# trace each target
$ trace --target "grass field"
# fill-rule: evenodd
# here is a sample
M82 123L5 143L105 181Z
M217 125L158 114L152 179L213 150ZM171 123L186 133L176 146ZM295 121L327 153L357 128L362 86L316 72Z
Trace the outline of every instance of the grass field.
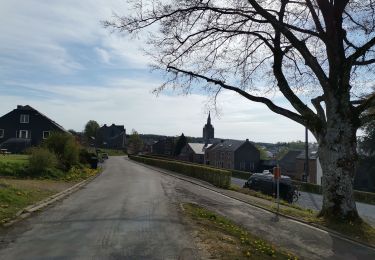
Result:
M214 213L206 209L194 204L184 204L183 206L185 214L189 219L195 231L196 231L199 247L203 247L208 254L207 258L214 259L295 259L299 258L290 253L277 247L253 234L224 217Z
M16 154L18 155L0 155L0 163L7 163L22 164L26 165L28 162L29 155L20 155Z
M49 189L45 182L43 185L35 186L35 181L33 181L34 187L24 182L21 187L9 183L5 180L0 180L0 223L4 223L15 217L16 213L22 209L39 201L53 194L58 192L58 189ZM44 188L40 187L44 186Z

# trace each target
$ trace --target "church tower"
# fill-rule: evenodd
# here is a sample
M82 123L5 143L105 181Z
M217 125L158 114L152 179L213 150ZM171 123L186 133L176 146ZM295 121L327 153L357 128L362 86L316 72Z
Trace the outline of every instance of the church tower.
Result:
M214 138L214 128L211 123L211 122L210 111L207 120L207 122L204 127L203 130L203 138L206 143L208 143L209 140Z

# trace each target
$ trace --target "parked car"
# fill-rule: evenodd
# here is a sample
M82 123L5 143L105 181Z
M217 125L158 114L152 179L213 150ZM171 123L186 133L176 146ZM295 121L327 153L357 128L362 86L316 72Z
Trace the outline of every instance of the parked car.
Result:
M101 159L108 159L108 154L106 153L102 153L101 157L103 158Z
M268 173L254 173L245 183L243 188L248 188L257 191L259 191L267 195L275 197L277 196L277 185L275 180L272 174ZM281 199L285 200L290 203L294 202L298 200L298 189L294 186L290 177L282 175L280 179L279 188L279 194Z

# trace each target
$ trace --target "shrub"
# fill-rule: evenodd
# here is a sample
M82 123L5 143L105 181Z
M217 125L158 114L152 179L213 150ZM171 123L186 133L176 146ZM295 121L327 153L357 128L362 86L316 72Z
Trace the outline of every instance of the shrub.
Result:
M42 175L50 172L56 167L57 163L57 159L54 153L48 150L49 149L42 148L38 147L40 148L33 148L31 152L31 154L29 158L29 167L28 169L31 175Z
M79 148L80 150L79 144L77 144L73 136L67 133L54 132L44 141L43 146L44 147L55 153L59 162L59 167L64 170L68 170L74 165L78 164L79 160Z
M89 164L91 159L91 157L95 156L95 154L91 153L86 149L85 148L81 148L79 151L79 162L82 164Z
M199 165L195 165L191 164L174 161L170 161L143 157L129 155L129 158L140 162L158 167L169 170L206 181L218 187L225 188L229 188L231 183L231 172L229 171Z

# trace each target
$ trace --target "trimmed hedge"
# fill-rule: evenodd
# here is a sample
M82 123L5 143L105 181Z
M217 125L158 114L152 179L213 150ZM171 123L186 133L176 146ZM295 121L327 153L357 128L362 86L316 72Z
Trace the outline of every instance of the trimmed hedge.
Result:
M354 197L357 202L360 202L375 205L375 193L354 190ZM314 184L296 181L293 181L294 184L299 187L300 191L301 191L318 194L322 194L322 187L323 186Z
M140 157L150 158L155 159L170 161L179 162L193 165L202 166L210 168L223 170L223 169L223 168L218 168L211 165L207 165L195 163L192 162L179 160L172 158L160 155L152 155L146 154L148 155L140 155ZM231 172L232 176L233 177L241 179L248 180L253 173L248 172L244 171L237 170L231 169L224 169L226 171L227 171Z
M319 185L314 184L310 183L303 182L292 180L294 181L292 181L294 185L298 186L300 191L309 192L309 193L322 194L322 187Z
M322 188L320 185L309 183L297 181L293 180L293 184L299 187L300 192L301 191L318 194L322 194ZM359 191L355 190L354 195L356 201L359 202L375 205L375 193ZM161 157L153 155L142 155L141 158L147 158L166 161L180 163L187 165L191 165L201 167L215 169L219 169L212 166L206 165L197 164L189 162L186 162L166 157ZM224 170L230 172L232 177L243 179L247 180L253 174L248 172L240 171L229 169Z
M360 191L354 190L354 196L356 201L375 205L375 193Z
M199 165L196 165L174 161L157 159L144 157L129 155L128 157L133 160L150 165L173 171L179 173L195 178L203 180L208 182L218 187L223 188L229 188L231 184L231 172L224 170L216 169Z

